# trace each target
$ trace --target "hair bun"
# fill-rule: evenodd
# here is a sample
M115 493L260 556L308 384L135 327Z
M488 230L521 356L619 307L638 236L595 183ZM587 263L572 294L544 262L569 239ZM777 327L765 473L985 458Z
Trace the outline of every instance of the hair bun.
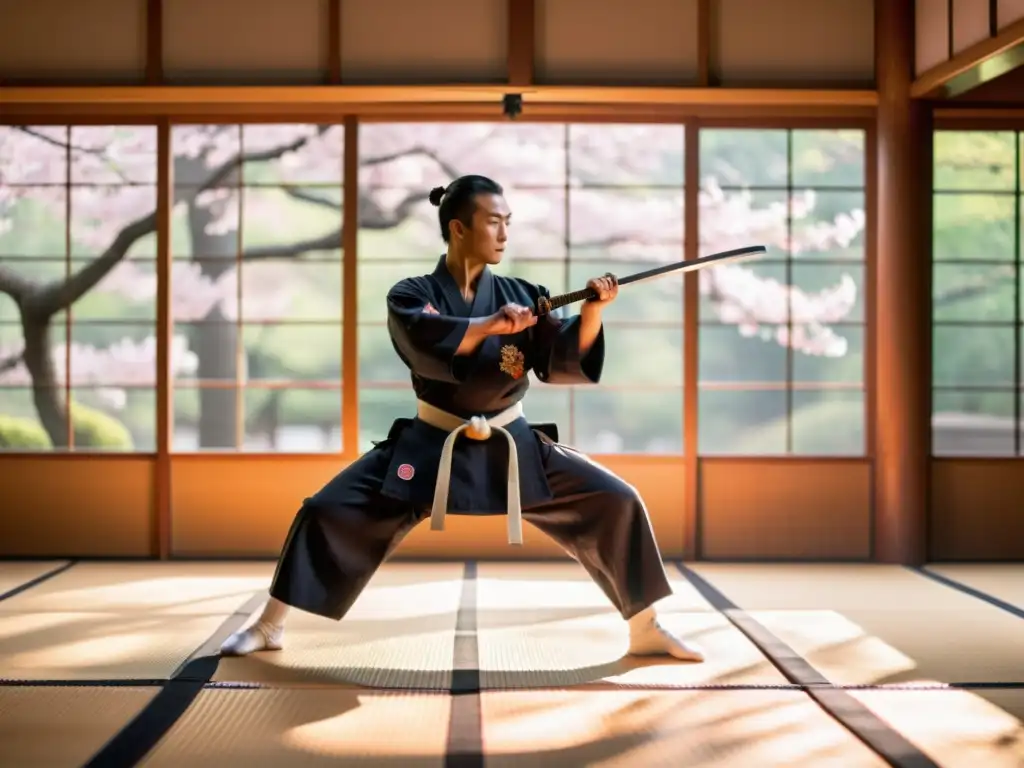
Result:
M446 191L446 187L439 186L432 189L429 194L429 200L432 205L439 207L442 201L442 199Z

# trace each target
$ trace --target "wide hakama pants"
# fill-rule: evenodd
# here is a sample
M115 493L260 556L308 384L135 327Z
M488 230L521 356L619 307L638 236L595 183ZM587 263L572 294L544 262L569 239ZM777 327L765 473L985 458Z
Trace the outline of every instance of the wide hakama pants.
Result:
M305 502L292 523L270 589L271 596L292 607L335 620L344 617L379 568L411 530L430 515L427 509L380 494L390 462L390 451L379 447L367 453L341 472ZM580 563L626 620L672 592L645 505L634 487L573 449L552 443L541 447L552 500L523 509L523 518L556 541L572 557Z

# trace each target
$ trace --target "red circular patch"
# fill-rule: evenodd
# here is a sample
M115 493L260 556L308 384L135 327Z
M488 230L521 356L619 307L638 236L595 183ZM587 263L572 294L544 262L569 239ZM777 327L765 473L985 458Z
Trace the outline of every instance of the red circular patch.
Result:
M398 467L397 473L398 477L403 480L410 480L414 476L415 470L410 464L403 464Z

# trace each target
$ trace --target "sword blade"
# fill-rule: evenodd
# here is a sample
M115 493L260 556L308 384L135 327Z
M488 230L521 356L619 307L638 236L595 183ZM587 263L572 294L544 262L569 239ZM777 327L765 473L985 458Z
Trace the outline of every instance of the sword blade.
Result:
M678 272L684 273L729 262L744 260L767 253L766 247L762 245L744 247L711 254L691 260L686 260L642 271L617 279L620 286L643 281ZM563 306L580 301L596 298L597 294L593 289L586 288L552 297L539 303L536 314L544 314Z
M618 283L620 286L653 278L659 276L676 272L688 272L711 266L717 262L742 260L767 253L766 247L758 245L729 250L704 256L691 260L686 260L654 268L640 272L618 279Z

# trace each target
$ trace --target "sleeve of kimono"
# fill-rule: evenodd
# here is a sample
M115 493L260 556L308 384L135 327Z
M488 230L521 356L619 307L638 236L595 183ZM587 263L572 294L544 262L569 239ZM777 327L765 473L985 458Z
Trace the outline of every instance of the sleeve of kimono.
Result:
M476 353L459 357L456 352L469 327L470 319L438 314L431 304L431 298L424 286L413 280L403 280L394 286L387 295L388 327L391 340L412 372L423 378L457 384L465 379L476 358Z
M605 354L604 328L603 324L593 344L585 356L581 357L579 351L580 316L576 315L561 319L549 315L535 326L533 351L534 357L534 371L540 381L551 384L597 384L601 379ZM549 297L550 293L542 286L537 286L540 296Z

